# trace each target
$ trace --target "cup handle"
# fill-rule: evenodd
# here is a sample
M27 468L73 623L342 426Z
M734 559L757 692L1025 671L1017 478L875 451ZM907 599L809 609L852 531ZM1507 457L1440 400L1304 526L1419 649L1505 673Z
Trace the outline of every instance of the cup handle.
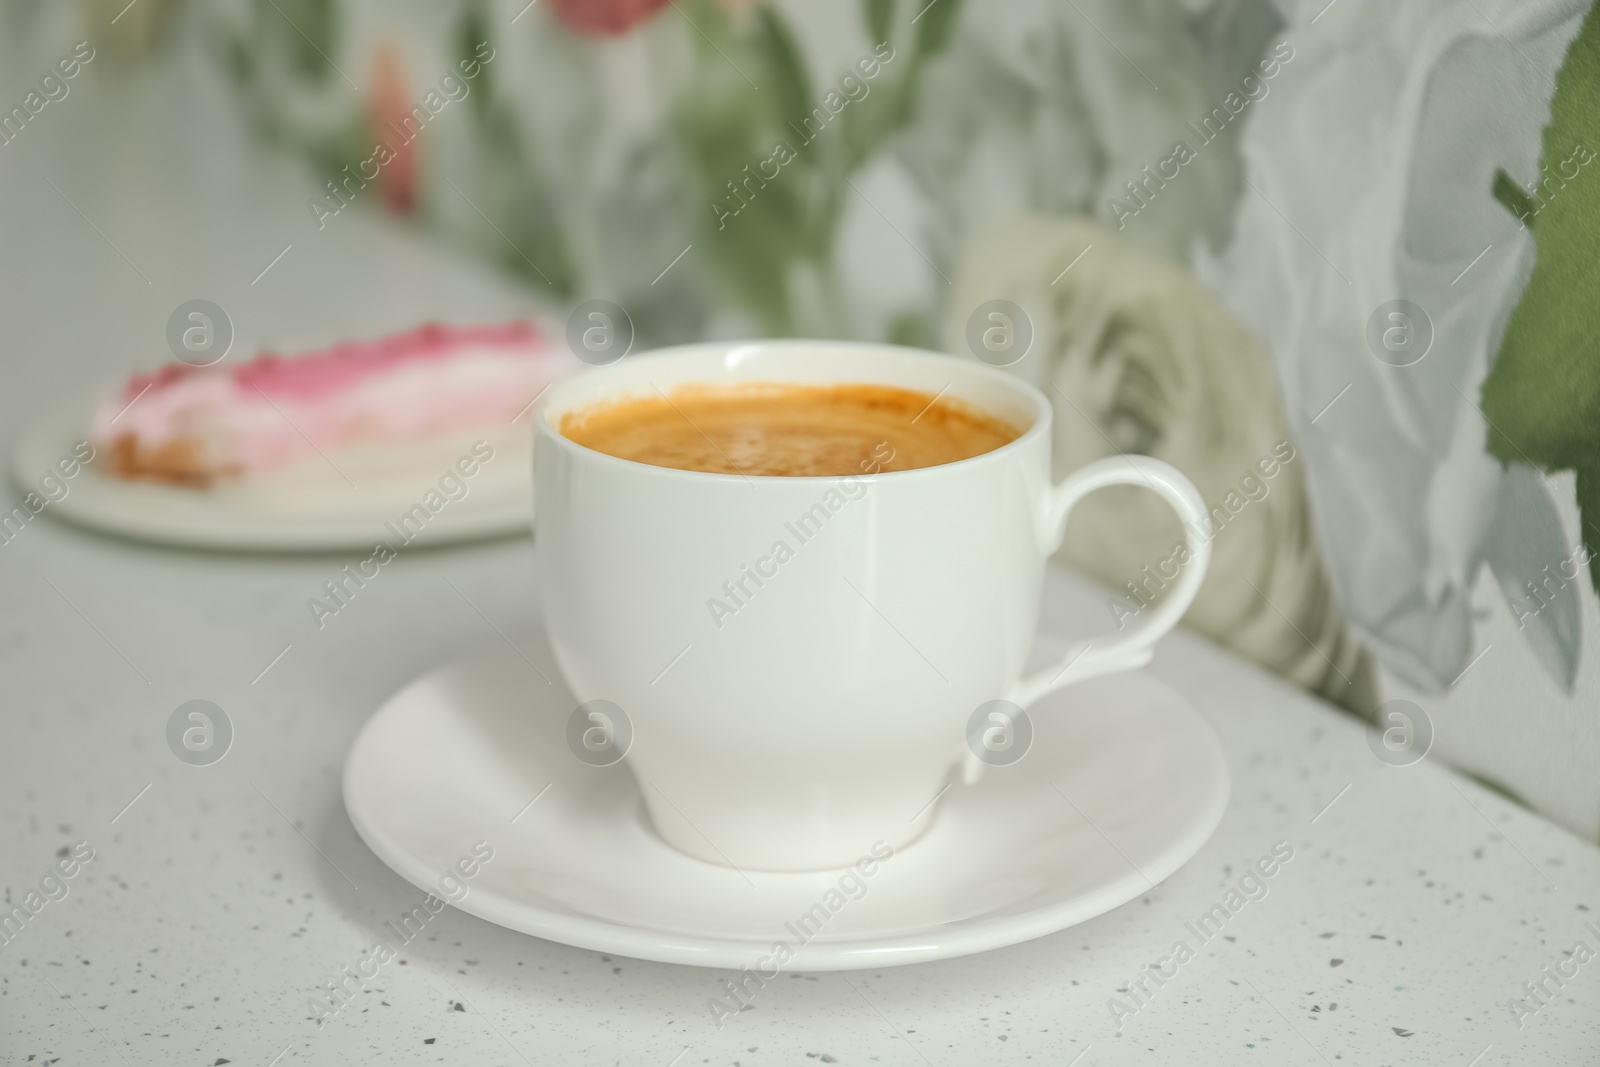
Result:
M1206 574L1211 554L1209 515L1198 492L1189 479L1169 463L1143 456L1118 456L1094 462L1073 473L1052 489L1046 500L1041 539L1048 554L1060 546L1071 509L1093 490L1114 485L1130 485L1153 489L1173 507L1182 522L1189 556L1171 592L1143 621L1128 630L1076 643L1055 665L1018 682L1010 700L1025 708L1049 692L1091 677L1138 668L1151 661L1153 645L1176 624L1193 601Z

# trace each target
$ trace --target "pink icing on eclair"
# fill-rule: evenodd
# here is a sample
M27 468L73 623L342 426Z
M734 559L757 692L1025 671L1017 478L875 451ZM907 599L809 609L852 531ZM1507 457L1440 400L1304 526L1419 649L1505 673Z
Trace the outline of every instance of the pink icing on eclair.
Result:
M150 373L136 374L96 408L90 439L108 450L116 475L203 487L281 465L300 458L357 444L407 441L509 422L551 383L582 366L562 348L548 345L528 322L517 321L498 325L455 327L433 324L368 342L346 342L288 358L268 351L241 365L200 367L175 362Z

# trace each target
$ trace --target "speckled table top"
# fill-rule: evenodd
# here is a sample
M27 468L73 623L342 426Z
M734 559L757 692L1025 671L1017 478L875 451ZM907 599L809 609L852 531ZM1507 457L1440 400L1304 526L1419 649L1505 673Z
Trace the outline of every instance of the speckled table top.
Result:
M536 620L532 548L527 539L409 553L320 632L310 626L304 601L349 558L182 553L89 535L42 517L0 551L0 892L8 911L36 892L37 912L0 950L0 1062L41 1064L677 1064L1127 1064L1594 1065L1600 1052L1600 851L1426 759L1402 768L1379 761L1360 725L1185 632L1166 639L1151 670L1192 699L1224 742L1234 793L1217 834L1186 867L1145 896L1081 926L971 958L848 974L791 974L719 1030L706 1006L725 974L601 955L514 934L447 908L349 1008L319 1028L307 1003L419 896L356 838L339 798L339 769L355 733L380 702L418 673ZM113 373L160 359L161 323L180 301L205 296L230 310L244 344L273 330L367 332L422 314L486 318L520 309L518 293L445 250L425 248L356 215L326 233L309 232L293 179L217 169L246 150L183 141L192 122L139 125L136 92L127 114L69 111L3 164L14 195L0 214L0 310L11 352L0 397L0 444L9 445L24 417ZM171 712L195 698L222 706L236 731L228 757L208 767L180 763L165 741ZM1187 925L1221 901L1279 840L1295 857L1207 943ZM1047 624L1067 635L1105 626L1102 596L1068 574L1051 576ZM118 191L129 184L170 190L170 200L130 202ZM258 285L250 281L287 243L294 245Z
M1600 968L1567 957L1579 941L1597 948L1597 850L1427 760L1404 768L1379 762L1358 725L1186 634L1168 639L1153 670L1190 695L1225 743L1235 790L1221 828L1190 865L1138 901L1052 937L968 958L850 975L792 975L720 1029L706 1006L725 974L602 955L537 940L447 909L346 1011L319 1027L306 1003L419 895L366 850L345 817L338 786L342 757L367 714L416 672L534 619L532 545L523 540L417 554L320 634L303 618L305 589L317 587L331 560L186 556L41 524L1 551L0 691L5 693L6 742L0 750L0 876L9 909L56 867L93 853L0 953L0 1042L9 1063L361 1063L952 1064L977 1062L1128 1063L1593 1064L1600 1041ZM216 701L235 724L233 750L214 766L186 766L171 755L163 732L172 709L195 697ZM1278 840L1295 854L1209 943L1190 928ZM1055 629L1093 626L1099 599L1074 577L1054 574L1047 613ZM466 591L493 626L450 593L446 577ZM1166 980L1128 988L1161 959ZM1180 940L1194 951L1180 963L1171 952ZM1543 1005L1522 984L1543 981Z

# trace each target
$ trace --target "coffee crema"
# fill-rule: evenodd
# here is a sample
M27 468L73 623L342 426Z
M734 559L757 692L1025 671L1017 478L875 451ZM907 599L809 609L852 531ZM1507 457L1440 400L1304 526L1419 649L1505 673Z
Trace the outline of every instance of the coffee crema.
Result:
M578 444L612 456L658 466L701 472L770 476L833 477L928 467L971 458L999 448L1022 434L1009 423L949 396L878 384L846 383L821 385L765 382L734 385L684 385L665 392L607 400L561 415L559 433Z

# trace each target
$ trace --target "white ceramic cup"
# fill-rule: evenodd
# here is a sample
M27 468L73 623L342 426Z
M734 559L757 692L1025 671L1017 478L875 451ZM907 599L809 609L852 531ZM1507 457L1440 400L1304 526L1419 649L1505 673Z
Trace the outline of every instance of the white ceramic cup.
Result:
M1208 566L1207 513L1193 485L1171 465L1144 457L1121 457L1092 464L1051 485L1051 407L1037 388L979 362L888 346L818 341L696 344L628 358L554 387L536 420L534 529L544 618L558 664L578 701L609 700L626 714L633 730L625 761L637 777L651 820L664 840L692 857L745 870L813 870L852 864L877 840L899 848L930 826L929 803L953 779L980 769L967 744L967 726L980 706L1000 698L1024 707L1045 693L1091 676L1138 668L1193 600ZM609 399L667 393L682 383L880 383L952 396L1027 429L1014 442L974 458L932 467L843 478L750 476L677 470L611 457L568 440L556 429L564 412ZM1184 522L1190 557L1166 598L1135 626L1071 648L1057 666L1022 678L1035 630L1045 562L1061 540L1070 509L1087 493L1110 484L1148 487L1166 498Z

